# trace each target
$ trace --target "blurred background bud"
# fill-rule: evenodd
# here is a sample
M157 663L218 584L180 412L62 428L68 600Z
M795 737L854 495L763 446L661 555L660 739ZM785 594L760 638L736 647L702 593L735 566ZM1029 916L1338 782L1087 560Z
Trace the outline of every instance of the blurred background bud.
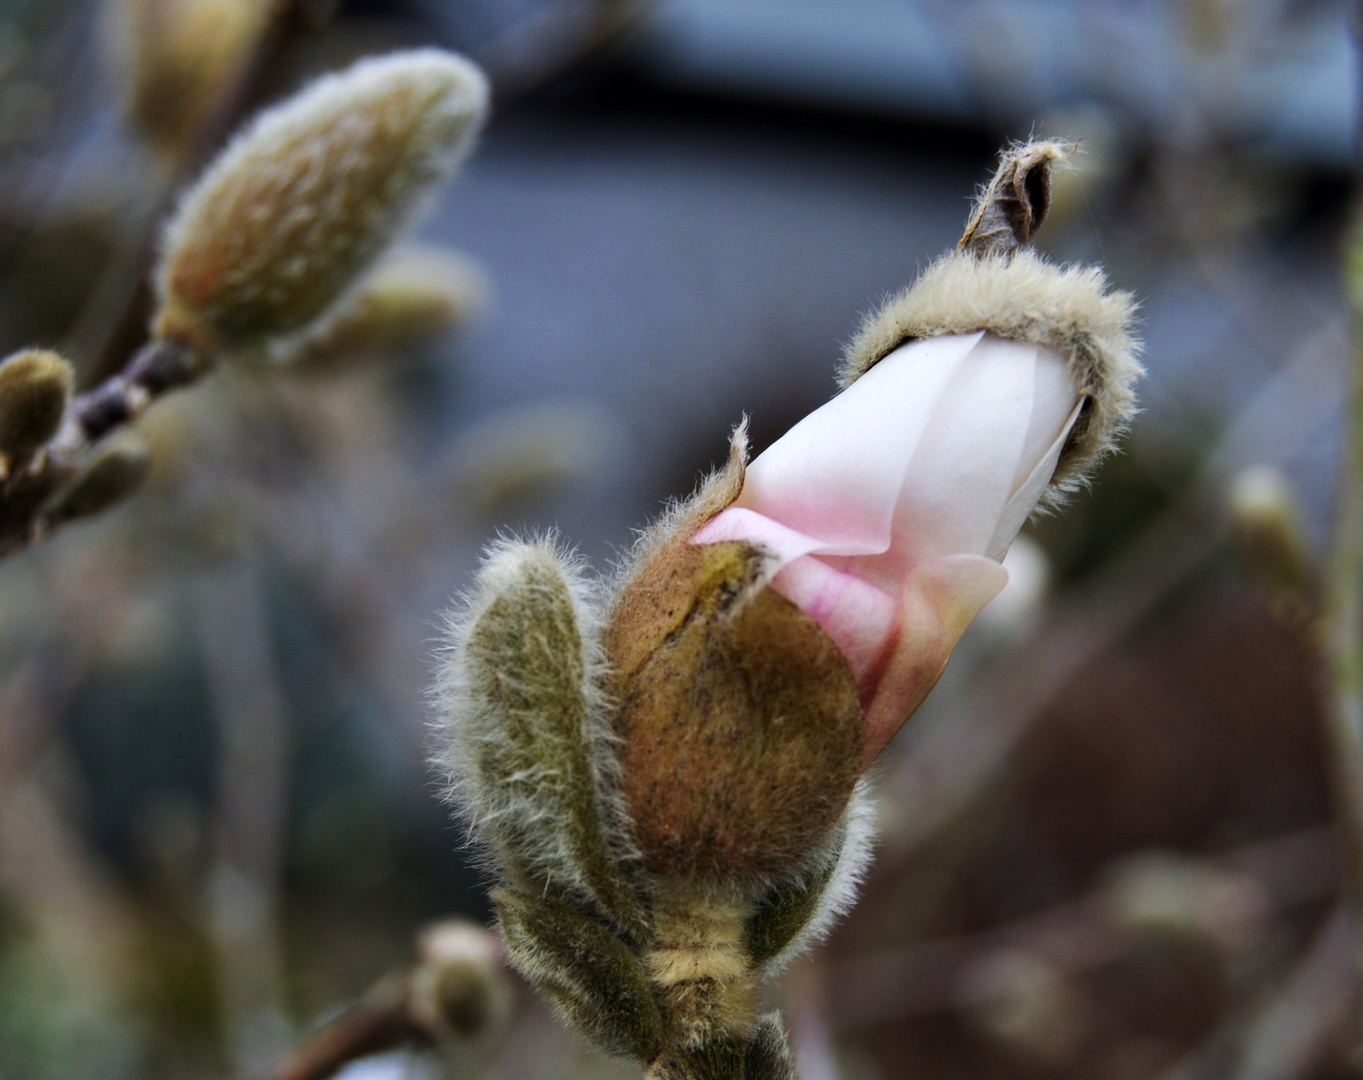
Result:
M287 102L261 115L231 144L188 195L169 228L158 278L162 306L157 319L158 332L218 351L260 348L267 340L305 330L340 299L470 149L487 113L487 83L476 67L455 55L428 48L361 61L341 74L325 76Z
M385 359L446 333L462 331L486 310L491 296L491 283L484 269L472 258L453 251L427 245L403 244L389 253L334 315L283 353L282 360L299 367L321 372L368 359Z
M174 152L188 147L249 66L280 4L275 0L105 0L104 27L105 49L121 94L125 118L146 138L163 151Z
M1027 952L1002 950L984 956L962 971L955 992L970 1024L1035 1063L1052 1069L1064 1066L1077 1054L1085 1034L1087 1009L1082 989L1047 960Z
M609 475L628 453L628 440L621 420L597 402L572 399L530 401L492 413L460 434L446 453L449 485L463 500L488 513L506 509L525 498L550 491L567 482Z
M8 463L28 456L52 438L60 426L74 385L74 373L70 364L58 354L42 350L29 350L11 356L0 363L0 455Z
M1000 593L984 607L977 618L977 623L988 632L1005 642L1016 643L1026 639L1035 631L1042 616L1053 579L1053 571L1050 559L1043 546L1024 534L1016 539L1001 562L1009 578Z
M1300 508L1285 475L1272 466L1254 466L1242 470L1233 477L1226 496L1236 552L1249 577L1280 616L1309 617L1314 572Z
M408 1006L411 1020L438 1045L453 1040L474 1040L499 1030L509 1016L513 996L511 978L505 966L500 941L487 927L456 918L427 927L417 939L417 960L410 979Z
M1270 909L1263 887L1250 875L1223 867L1209 861L1168 852L1145 852L1126 858L1111 869L1106 894L1110 914L1116 924L1132 932L1157 937L1200 938L1225 949L1240 949L1255 942L1262 935Z
M144 483L151 471L150 455L145 442L132 432L124 432L97 446L79 473L55 498L42 514L45 527L50 528L101 512L128 497Z

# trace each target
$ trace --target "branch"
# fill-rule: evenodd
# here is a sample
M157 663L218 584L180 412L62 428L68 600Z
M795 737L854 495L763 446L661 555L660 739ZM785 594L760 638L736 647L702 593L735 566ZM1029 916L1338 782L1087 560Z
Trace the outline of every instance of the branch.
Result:
M124 369L93 390L74 399L57 434L0 483L0 559L36 542L65 520L104 507L91 503L88 496L103 494L89 491L78 515L62 496L80 474L91 449L112 433L136 420L153 402L169 392L192 385L215 367L213 359L172 339L159 339L144 346Z

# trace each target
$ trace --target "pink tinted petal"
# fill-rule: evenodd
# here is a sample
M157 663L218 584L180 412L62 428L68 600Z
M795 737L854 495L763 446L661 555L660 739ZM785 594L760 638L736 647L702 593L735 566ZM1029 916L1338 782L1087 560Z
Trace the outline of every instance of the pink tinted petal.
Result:
M821 547L821 543L761 514L745 508L731 506L719 514L694 534L688 542L700 545L734 541L750 543L762 547L776 556L779 568Z
M893 597L852 576L838 571L812 556L805 556L787 565L774 579L773 587L817 622L840 649L849 664L861 690L870 691L865 685L885 650L895 625L897 605Z
M758 545L776 555L778 570L772 584L776 590L820 624L842 651L859 683L883 653L894 624L897 606L894 597L809 555L820 547L820 543L746 508L730 507L706 524L689 541L696 545L738 540Z
M891 546L891 524L906 470L922 434L932 418L943 389L952 379L959 365L983 337L983 332L917 341L897 349L823 407L803 419L751 464L737 504L782 522L798 532L823 540L825 551L848 555L884 552Z
M976 615L1006 584L1008 572L994 560L972 555L958 555L930 561L916 568L905 582L899 598L898 636L880 674L873 696L862 704L865 710L865 764L869 766L923 701L939 679L954 646Z

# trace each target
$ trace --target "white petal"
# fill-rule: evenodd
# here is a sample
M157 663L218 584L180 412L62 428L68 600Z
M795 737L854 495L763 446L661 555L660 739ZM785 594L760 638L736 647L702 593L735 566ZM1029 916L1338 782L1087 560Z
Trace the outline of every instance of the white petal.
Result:
M915 341L893 352L833 400L800 422L750 465L738 504L772 518L798 532L823 540L823 551L847 555L885 552L890 548L894 513L908 465L936 411L941 396L962 363L985 336L981 333Z
M984 555L1010 497L1030 425L1035 385L1036 347L985 335L959 365L941 395L906 470L893 519L891 549L882 554L833 563L890 591L896 591L911 569L923 561L958 554Z
M1064 358L1049 348L1039 347L1037 352L1031 421L1023 447L1018 473L1014 476L1013 490L1017 491L1034 469L1035 463L1045 458L1058 434L1068 431L1073 423L1075 407L1080 401Z
M1059 457L1069 433L1084 404L1081 398L1073 407L1061 430L1006 505L985 553L991 559L1002 560L1016 536L1044 493L1054 473Z

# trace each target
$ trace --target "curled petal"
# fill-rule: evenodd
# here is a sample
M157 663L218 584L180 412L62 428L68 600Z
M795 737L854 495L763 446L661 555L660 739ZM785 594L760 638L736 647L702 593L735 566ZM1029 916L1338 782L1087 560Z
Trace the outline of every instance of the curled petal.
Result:
M999 593L1007 582L1008 572L992 559L971 555L953 555L921 564L906 580L899 596L898 626L870 700L862 702L865 710L865 764L872 763L936 684L957 641L982 608Z

